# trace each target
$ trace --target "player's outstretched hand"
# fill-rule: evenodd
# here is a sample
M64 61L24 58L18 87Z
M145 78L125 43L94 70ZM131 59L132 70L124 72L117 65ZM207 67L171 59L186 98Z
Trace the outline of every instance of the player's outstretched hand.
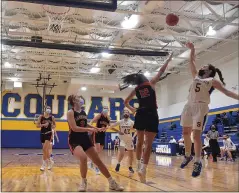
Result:
M187 44L186 42L186 47L192 50L194 49L194 44L190 42L188 42Z

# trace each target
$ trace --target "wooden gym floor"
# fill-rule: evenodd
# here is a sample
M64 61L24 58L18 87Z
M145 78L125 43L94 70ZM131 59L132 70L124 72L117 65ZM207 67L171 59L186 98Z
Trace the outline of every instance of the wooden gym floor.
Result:
M191 178L192 167L191 163L187 169L180 169L179 166L183 158L180 156L171 157L167 156L158 156L152 154L148 168L147 179L147 184L141 184L136 173L131 177L129 177L127 167L127 159L124 159L121 165L121 169L119 173L114 172L115 165L117 164L115 151L109 151L105 150L101 155L101 157L108 167L113 177L121 184L125 187L125 191L203 191L238 191L238 161L234 162L219 161L213 164L212 160L203 160L203 170L201 176L197 178ZM37 155L42 151L38 149L2 149L2 192L22 191L41 192L50 191L48 192L57 191L63 192L72 191L77 191L80 181L80 173L76 159L71 154L69 150L53 150L55 163L54 167L51 171L41 172L39 169L41 165L41 155ZM88 171L88 191L109 191L107 180L102 175L95 175L94 171L90 169Z

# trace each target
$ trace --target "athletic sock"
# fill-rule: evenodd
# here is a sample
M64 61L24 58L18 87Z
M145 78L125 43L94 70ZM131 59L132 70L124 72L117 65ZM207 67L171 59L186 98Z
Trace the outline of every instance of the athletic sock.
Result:
M185 156L188 157L190 157L191 153L187 152L185 152Z
M84 183L88 180L86 178L82 178L82 183Z
M111 175L108 179L108 182L111 183L115 180L113 179Z
M199 162L201 162L201 158L199 157L195 157L195 162L201 163Z
M139 165L141 163L140 160L136 160L136 164Z
M146 170L148 164L142 164L142 165L141 169Z

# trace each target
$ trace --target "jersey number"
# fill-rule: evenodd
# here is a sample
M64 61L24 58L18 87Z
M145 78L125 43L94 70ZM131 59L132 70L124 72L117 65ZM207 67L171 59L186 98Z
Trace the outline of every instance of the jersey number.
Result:
M139 91L141 98L144 98L150 96L148 88L143 88L145 89L139 90Z
M80 127L85 127L85 121L80 121Z
M196 85L195 92L199 92L200 90L201 83L196 83Z
M124 132L126 134L130 134L130 129L125 129Z

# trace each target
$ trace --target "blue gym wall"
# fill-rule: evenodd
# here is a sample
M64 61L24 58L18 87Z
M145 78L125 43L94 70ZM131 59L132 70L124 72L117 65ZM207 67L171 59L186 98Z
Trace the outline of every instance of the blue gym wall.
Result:
M39 127L38 129L34 123L34 116L41 113L41 98L38 94L12 93L5 93L2 98L2 127L1 136L2 138L1 143L2 147L23 148L41 148ZM65 115L69 108L70 108L66 100L68 96L62 95L47 95L47 101L48 105L53 107L54 106L55 110L53 114L56 118L57 122L57 130L60 141L60 143L55 143L55 148L68 148L67 140L68 136L68 125L65 118ZM180 116L172 117L159 120L159 131L158 136L160 136L163 129L166 130L168 136L174 135L177 140L181 137L182 129L179 124ZM89 100L85 102L89 121L93 118L95 113L101 112L103 107L103 101L104 97L85 97ZM120 119L120 112L122 112L124 107L123 98L109 97L107 99L110 110L110 115L112 122ZM215 118L216 114L232 111L238 111L239 104L213 109L211 109L208 118L206 129L206 131L214 118ZM177 127L172 131L168 128L171 122L175 123ZM133 99L130 104L137 107L137 100ZM219 132L222 133L224 129L219 127ZM232 136L233 140L239 140L236 137ZM133 115L130 119L134 120ZM11 105L10 99L13 101Z

